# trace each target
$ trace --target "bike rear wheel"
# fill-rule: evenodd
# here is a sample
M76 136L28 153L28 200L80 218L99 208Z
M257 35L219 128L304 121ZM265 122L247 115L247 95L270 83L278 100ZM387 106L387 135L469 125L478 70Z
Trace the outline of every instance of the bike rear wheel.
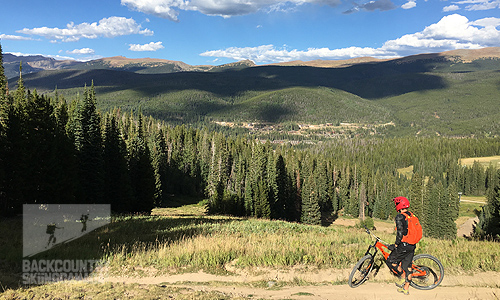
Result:
M442 282L444 275L444 268L441 262L435 257L431 255L427 254L419 254L414 256L413 260L412 269L412 275L411 286L417 289L424 290L428 290L432 289L436 287Z
M349 286L353 288L357 287L363 283L368 277L368 276L373 268L374 262L374 258L371 254L367 254L357 262L350 274L348 281Z

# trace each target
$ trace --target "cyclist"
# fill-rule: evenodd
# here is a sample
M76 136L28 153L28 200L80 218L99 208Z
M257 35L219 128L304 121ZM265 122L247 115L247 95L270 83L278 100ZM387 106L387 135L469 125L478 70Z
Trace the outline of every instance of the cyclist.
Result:
M407 242L409 234L408 229L408 216L413 216L413 214L408 211L410 204L408 199L402 196L400 196L393 199L395 207L398 212L397 216L395 217L396 229L396 242L388 247L391 252L387 259L387 264L398 276L396 283L398 287L398 291L406 295L409 295L409 287L412 276L411 273L411 264L413 259L416 246L416 242L412 243Z

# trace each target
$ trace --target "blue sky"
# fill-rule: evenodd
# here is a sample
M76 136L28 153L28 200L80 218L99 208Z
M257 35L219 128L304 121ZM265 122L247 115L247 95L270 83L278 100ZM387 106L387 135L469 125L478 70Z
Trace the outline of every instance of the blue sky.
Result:
M63 59L87 60L120 55L131 58L149 57L181 61L193 65L211 64L216 65L249 58L258 64L298 60L331 59L346 59L366 56L385 58L458 49L473 49L487 47L500 47L500 0L374 0L370 1L320 0L91 0L84 1L64 0L17 0L5 1L0 6L0 34L1 44L4 52L27 55L38 54Z

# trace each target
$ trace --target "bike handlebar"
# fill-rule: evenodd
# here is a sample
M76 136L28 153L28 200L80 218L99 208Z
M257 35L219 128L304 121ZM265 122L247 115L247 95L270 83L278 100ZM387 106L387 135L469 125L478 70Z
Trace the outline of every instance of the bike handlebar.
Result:
M364 226L366 233L374 237L377 241L381 242L384 246L388 247L389 243L388 245L385 241L382 241L379 237L374 234L368 229L366 225L364 225Z

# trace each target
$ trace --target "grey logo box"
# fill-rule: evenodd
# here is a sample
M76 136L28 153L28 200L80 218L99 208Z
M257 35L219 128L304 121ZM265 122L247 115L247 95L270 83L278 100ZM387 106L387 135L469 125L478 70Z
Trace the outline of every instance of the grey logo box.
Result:
M23 207L23 257L29 257L42 252L46 251L59 244L72 241L90 232L111 222L111 208L109 204L25 204Z

